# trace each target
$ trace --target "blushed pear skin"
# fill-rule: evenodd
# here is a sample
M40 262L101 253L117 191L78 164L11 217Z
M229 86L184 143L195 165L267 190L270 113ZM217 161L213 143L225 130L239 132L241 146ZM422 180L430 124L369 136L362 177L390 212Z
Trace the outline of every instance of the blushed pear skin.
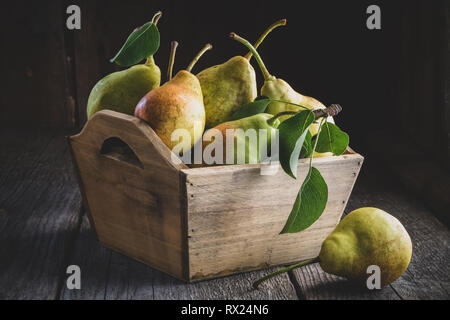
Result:
M147 122L171 151L179 142L171 140L172 134L176 129L184 129L188 131L192 138L191 148L202 136L205 125L205 111L203 103L203 97L200 83L196 76L187 71L181 70L173 79L162 86L147 93L138 103L135 110L135 116Z
M346 278L357 283L365 284L369 275L366 269L372 265L379 266L381 273L381 285L384 286L393 282L405 272L410 262L412 254L412 242L407 232L399 220L380 209L367 207L355 210L345 217L323 243L319 256L321 267L325 272Z

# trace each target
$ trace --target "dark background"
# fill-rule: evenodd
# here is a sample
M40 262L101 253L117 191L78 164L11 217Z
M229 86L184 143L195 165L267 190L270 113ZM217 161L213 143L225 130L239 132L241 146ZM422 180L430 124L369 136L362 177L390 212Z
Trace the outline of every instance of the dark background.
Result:
M90 90L100 78L120 68L109 62L132 30L148 21L158 9L164 14L158 25L161 33L161 46L155 58L165 75L171 39L179 41L175 70L185 68L196 52L209 41L215 48L201 59L194 71L223 62L233 56L246 54L242 45L228 38L229 32L233 31L253 42L270 23L285 17L289 24L271 33L259 50L271 73L286 80L300 93L318 98L325 104L340 103L345 110L336 119L339 126L350 134L352 147L374 163L384 167L438 212L449 212L449 193L448 172L450 168L450 108L448 100L448 45L449 38L448 1L371 1L359 0L325 1L148 1L56 1L30 1L16 0L2 6L0 15L2 50L1 69L0 126L18 129L48 128L78 131L86 121L85 107ZM380 5L382 15L382 30L367 30L366 25L366 8L372 4ZM65 26L67 16L66 9L71 3L81 6L81 30L69 31ZM262 77L256 68L260 82Z

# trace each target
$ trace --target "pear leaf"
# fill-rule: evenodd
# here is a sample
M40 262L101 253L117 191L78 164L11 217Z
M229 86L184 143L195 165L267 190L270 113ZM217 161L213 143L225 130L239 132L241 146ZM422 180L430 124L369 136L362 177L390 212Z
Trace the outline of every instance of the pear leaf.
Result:
M316 221L319 219L325 209L328 198L328 188L326 183L319 171L316 167L311 167L304 181L298 194L291 212L285 225L280 234L293 233L297 233L307 229Z
M119 51L114 58L110 60L110 61L122 66L126 67L134 65L156 53L159 48L160 42L160 35L157 26L151 21L145 24L140 28L131 33L123 46Z
M312 136L309 130L308 129L308 133L307 133L301 150L299 159L300 158L302 159L305 158L309 158L313 152Z
M279 161L284 171L289 175L295 179L297 176L297 166L299 157L305 140L309 131L309 126L314 122L315 118L314 114L308 110L300 112L294 116L282 122L279 126Z
M322 153L327 152L331 152L335 155L340 155L344 153L348 146L349 142L349 137L346 133L342 131L334 124L326 121L323 125L317 142L316 151Z
M270 102L270 99L265 97L260 97L249 103L241 107L235 112L231 118L231 121L237 120L255 115L261 113L265 112L266 109Z

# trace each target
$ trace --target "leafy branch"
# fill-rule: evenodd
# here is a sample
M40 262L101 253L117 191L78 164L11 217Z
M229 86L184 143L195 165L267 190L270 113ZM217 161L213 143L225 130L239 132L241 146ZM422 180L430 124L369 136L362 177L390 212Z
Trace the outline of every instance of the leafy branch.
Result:
M303 157L310 157L309 169L296 198L292 209L281 234L302 232L308 228L319 219L325 209L328 198L328 187L319 170L312 165L315 151L321 153L330 152L334 155L341 155L347 148L350 138L334 124L326 120L328 116L335 116L342 111L341 105L332 105L328 108L316 110L310 110L303 106L286 101L273 99L266 97L261 97L246 105L236 111L231 119L236 120L265 112L270 102L279 102L294 105L300 107L300 111L287 111L279 113L267 121L269 125L274 126L280 116L292 115L278 126L280 147L279 152L279 158L282 169L293 179L297 179L298 158ZM313 137L310 131L310 126L314 123L321 118L317 134Z

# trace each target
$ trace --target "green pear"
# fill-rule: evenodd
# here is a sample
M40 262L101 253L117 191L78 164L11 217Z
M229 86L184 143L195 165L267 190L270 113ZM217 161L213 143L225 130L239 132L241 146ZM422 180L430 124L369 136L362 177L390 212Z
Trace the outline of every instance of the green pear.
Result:
M367 268L372 265L379 266L381 273L381 285L384 286L393 282L405 272L410 262L412 254L412 244L409 235L399 220L380 209L367 207L358 209L352 212L345 217L323 243L319 256L320 264L323 270L328 273L344 277L350 280L365 284L368 277Z
M323 270L328 273L343 277L360 285L366 285L369 277L368 266L378 266L380 270L380 286L385 286L397 280L407 269L412 256L412 242L405 228L398 219L380 209L369 207L365 207L353 211L346 216L329 236L324 240L318 257L300 262L294 265L281 269L258 280L252 285L256 288L264 281L282 273L313 263L319 262Z
M321 102L314 98L303 95L297 92L285 81L270 74L261 57L254 47L248 42L248 41L231 32L230 36L247 47L254 56L259 66L264 77L264 83L260 92L262 96L266 96L272 100L268 106L266 112L275 115L282 112L291 111L297 112L308 109L310 110L323 109L327 108ZM310 131L313 137L317 134L319 127L320 119L316 120L310 127ZM332 156L332 153L319 153L315 152L314 157ZM279 118L281 122L292 116L286 115ZM326 121L334 123L333 117L328 117Z
M279 119L272 123L268 121L273 118L273 115L262 113L237 120L222 123L211 129L205 132L203 139L203 151L209 145L214 142L215 134L220 132L223 144L219 146L223 151L223 155L222 164L255 164L261 161L259 149L261 141L260 130L266 130L266 142L268 153L270 149L272 137L276 137L276 128L279 123ZM234 147L232 150L233 154L229 156L227 161L227 152L231 151L227 149L227 139L232 139Z
M237 56L220 65L214 66L204 70L197 75L202 87L206 114L206 127L211 128L218 124L230 119L233 114L239 107L252 101L257 97L256 78L254 69L246 58L241 56Z
M154 89L160 86L161 73L160 69L155 63L153 57L150 57L145 64L133 66L128 69L113 73L106 76L97 83L92 90L88 99L87 112L88 119L97 112L102 110L107 109L131 115L133 115L136 105L145 94Z
M244 57L240 56L234 57L222 64L213 66L204 70L197 74L197 76L201 84L204 100L206 116L206 127L211 128L226 121L230 120L234 112L240 107L250 102L254 101L257 96L257 86L255 70L251 65L249 61L252 56L251 52ZM286 20L280 20L269 27L260 38L255 46L258 47L269 33L277 27L286 24Z
M212 48L211 44L207 44L197 55L186 70L180 70L173 79L169 76L169 81L159 88L154 89L149 92L137 103L134 114L137 117L147 122L164 143L172 150L180 142L176 141L172 141L172 133L178 129L185 129L190 134L191 140L189 146L191 149L197 141L201 139L205 125L205 111L203 101L203 97L200 83L196 76L191 73L192 68L203 53ZM173 51L176 46L172 46ZM174 57L173 53L170 57Z
M283 100L281 101L272 101L268 107L267 112L275 115L281 112L288 111L298 111L308 109L312 110L319 109L324 109L325 107L321 102L311 97L305 96L297 92L285 81L270 74L268 70L256 49L246 40L234 33L231 33L230 36L247 47L255 57L263 75L264 79L264 83L260 91L261 95L271 98L273 100Z
M154 57L150 55L147 59L145 64L133 66L125 70L119 71L108 75L99 81L94 87L89 95L87 107L87 115L88 119L97 112L102 110L107 109L131 115L133 115L136 105L144 95L151 90L160 86L161 76L160 68L155 64ZM155 14L152 21L156 26L162 15L161 10Z

